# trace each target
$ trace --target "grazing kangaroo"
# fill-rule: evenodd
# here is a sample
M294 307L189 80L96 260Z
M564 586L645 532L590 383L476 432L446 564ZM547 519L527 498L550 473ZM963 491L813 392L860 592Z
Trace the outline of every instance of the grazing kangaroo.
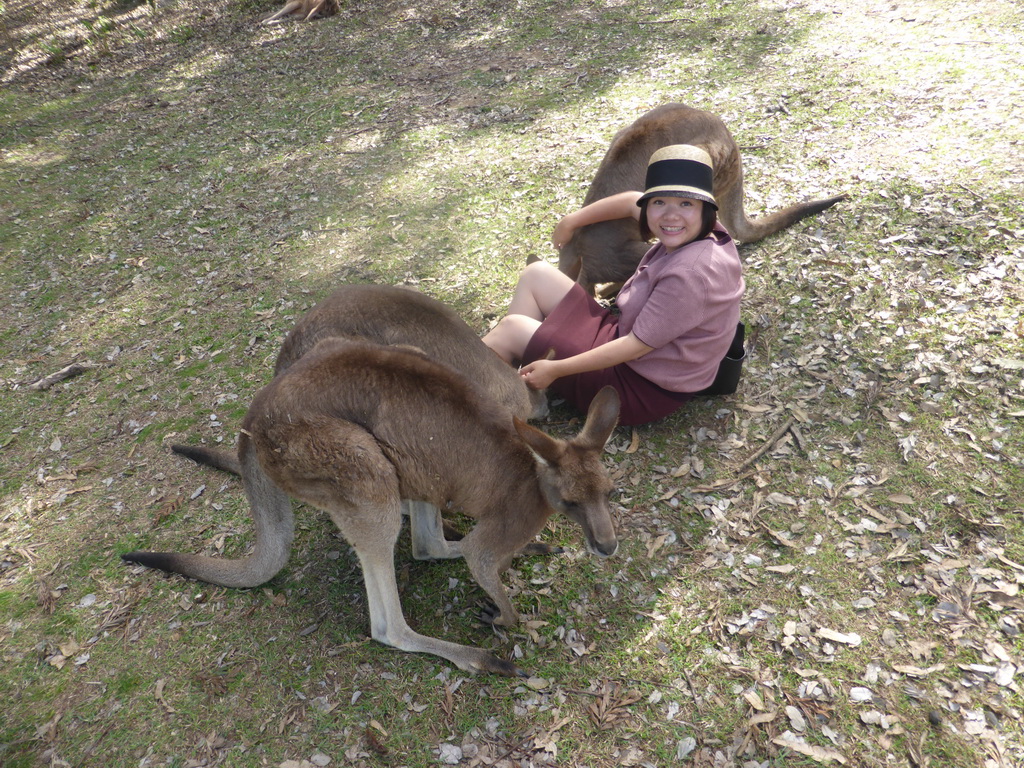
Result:
M737 144L719 117L681 104L669 103L649 111L615 136L597 171L584 201L585 205L617 193L630 190L643 191L647 164L654 151L666 145L687 144L699 146L711 156L713 163L713 191L719 207L718 217L736 241L753 242L786 228L800 219L820 212L845 199L846 195L797 204L758 219L749 219L745 213L742 163ZM580 228L568 242L560 245L559 269L589 289L598 283L623 282L631 275L650 246L641 238L637 222L631 218L598 223Z
M569 441L553 438L511 415L464 377L419 353L408 349L333 338L324 340L258 393L244 419L239 446L241 475L256 527L255 551L247 558L227 559L175 553L131 552L123 559L228 587L255 587L276 575L288 560L293 536L293 514L288 495L328 512L357 555L363 570L373 639L401 650L436 654L467 671L522 674L516 666L479 649L419 635L408 627L401 608L394 568L394 548L402 526L401 499L424 499L440 509L449 506L477 520L471 531L454 546L497 608L494 624L513 625L519 618L500 579L514 556L540 532L553 511L561 511L582 526L589 551L601 556L614 555L618 545L607 499L613 488L600 455L617 422L620 401L614 389L605 387L593 401L581 432Z
M407 288L366 284L342 285L299 320L286 337L276 361L274 374L279 375L307 353L322 339L332 337L360 339L384 345L403 345L415 347L431 358L447 365L478 384L500 404L521 419L541 418L548 412L545 393L529 389L515 370L490 350L452 308L426 295ZM236 454L201 446L175 444L171 446L173 451L197 462L236 474L241 472Z

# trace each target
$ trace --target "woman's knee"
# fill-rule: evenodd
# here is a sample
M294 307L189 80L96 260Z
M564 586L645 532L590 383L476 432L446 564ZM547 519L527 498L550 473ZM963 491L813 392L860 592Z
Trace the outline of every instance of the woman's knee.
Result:
M548 316L561 301L570 291L574 284L573 280L553 266L544 262L536 262L527 266L522 273L520 285L525 287L539 310L542 319Z
M521 357L533 334L539 326L539 322L525 316L517 314L511 314L501 319L484 339L486 344L506 360L510 362Z
M566 277L563 273L559 272L555 267L543 261L538 261L527 265L520 274L519 283L527 283L535 285L548 283L553 279L559 279L555 276Z

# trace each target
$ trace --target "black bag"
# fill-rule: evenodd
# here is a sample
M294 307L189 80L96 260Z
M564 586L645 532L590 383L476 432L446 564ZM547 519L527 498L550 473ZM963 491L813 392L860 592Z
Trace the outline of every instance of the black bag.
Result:
M746 356L745 343L745 326L741 321L737 326L735 336L727 353L720 363L716 377L711 386L694 394L701 395L726 395L735 393L741 375L742 363Z

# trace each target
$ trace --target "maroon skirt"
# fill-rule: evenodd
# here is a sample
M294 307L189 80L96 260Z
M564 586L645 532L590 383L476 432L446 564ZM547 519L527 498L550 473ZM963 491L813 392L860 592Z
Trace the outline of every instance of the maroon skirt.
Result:
M613 386L620 396L621 404L619 423L623 425L643 424L668 416L695 396L691 393L682 393L669 391L640 376L625 362L609 368L572 375L556 379L549 389L580 410L585 412L600 389L607 385ZM532 336L523 354L523 365L547 357L553 351L552 359L564 359L592 349L618 337L618 317L594 300L579 284L575 284Z

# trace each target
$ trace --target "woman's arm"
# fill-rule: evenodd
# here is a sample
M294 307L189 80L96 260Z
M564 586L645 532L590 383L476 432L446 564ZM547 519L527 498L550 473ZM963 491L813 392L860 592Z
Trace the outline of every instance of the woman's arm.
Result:
M568 242L576 230L584 226L604 221L631 217L638 220L640 211L636 203L643 193L636 191L626 191L599 200L563 217L556 226L552 235L552 243L559 249Z
M636 359L650 352L654 348L645 344L630 332L627 336L618 338L575 356L559 360L537 360L520 368L520 374L528 385L535 389L546 389L554 380L566 376L584 372L603 369Z

